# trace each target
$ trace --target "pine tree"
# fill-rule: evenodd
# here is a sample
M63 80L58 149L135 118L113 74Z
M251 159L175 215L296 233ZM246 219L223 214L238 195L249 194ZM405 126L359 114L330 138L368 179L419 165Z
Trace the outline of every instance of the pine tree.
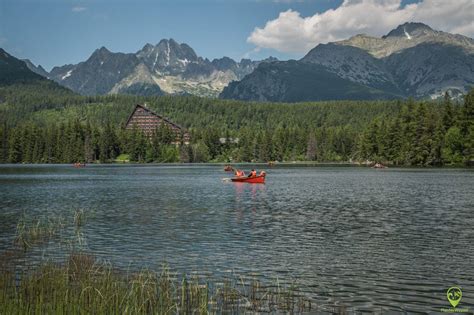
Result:
M474 163L474 100L474 88L469 91L469 92L465 97L461 112L460 125L460 131L463 138L463 159L465 163L470 164Z
M262 162L265 162L272 161L272 150L271 133L268 131L263 131L263 130L259 132L258 141L258 160Z
M396 165L402 164L403 159L401 156L402 142L403 144L402 134L401 121L399 117L396 117L391 123L388 128L387 141L387 159Z
M444 137L442 152L442 157L444 162L450 164L457 164L462 162L463 158L462 153L463 155L463 147L464 149L463 141L463 137L460 128L453 126L446 133Z
M453 107L451 101L451 99L447 91L446 92L444 96L443 109L443 125L444 131L446 131L451 127L453 126L455 121L455 117Z
M6 122L4 122L0 130L0 138L1 144L0 149L1 147L0 158L0 163L6 163L8 160L8 155L9 149L8 144L9 130L8 130Z
M414 120L416 124L415 135L415 141L412 148L413 154L410 163L414 165L426 165L431 150L430 146L432 141L429 133L429 129L426 104L420 103L415 109L415 116Z
M213 128L206 128L203 133L203 138L204 144L208 147L211 160L218 156L221 152L221 148L220 137L218 132L217 129Z
M14 128L10 134L8 147L9 147L8 163L19 163L23 161L22 140L22 136L23 132L18 128Z
M461 110L460 121L460 130L463 136L466 136L474 125L474 88L469 91L469 92L464 98L464 102Z
M316 160L316 151L317 145L316 138L314 134L315 133L310 132L308 139L307 146L306 155L306 159L312 161Z
M191 145L192 151L192 161L195 163L207 162L210 158L209 150L205 143L204 144L203 140Z
M99 157L100 162L106 162L110 160L115 159L119 152L119 146L117 138L115 133L111 126L108 123L100 135L99 142L99 150L100 148ZM139 150L137 157L139 161L143 161L145 157L146 145L145 141L140 141L141 140L140 136L144 138L142 132L138 132L139 142L137 145Z

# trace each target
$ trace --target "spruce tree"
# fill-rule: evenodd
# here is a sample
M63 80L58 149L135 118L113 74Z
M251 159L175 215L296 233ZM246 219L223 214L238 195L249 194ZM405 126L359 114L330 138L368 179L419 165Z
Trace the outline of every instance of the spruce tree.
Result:
M455 120L455 116L453 107L451 101L451 99L447 91L446 92L444 96L443 109L443 120L442 118L444 131L446 131L451 127L454 125Z
M316 150L317 146L316 137L313 132L310 132L307 143L306 155L306 159L312 161L316 160Z

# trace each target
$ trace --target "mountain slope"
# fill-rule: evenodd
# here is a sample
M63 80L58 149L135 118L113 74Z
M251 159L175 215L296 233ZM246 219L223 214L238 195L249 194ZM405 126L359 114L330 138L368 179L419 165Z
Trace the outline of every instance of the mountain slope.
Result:
M58 91L61 93L70 93L69 90L46 78L30 70L26 62L16 58L9 54L0 47L0 87L9 87L22 86L23 88L48 90L49 92L53 91Z
M391 94L395 93L401 95L402 93L398 88L391 74L381 60L377 59L365 51L356 47L331 44L325 45L321 44L309 52L301 61L318 64L325 67L329 71L335 74L341 78L365 85L368 87L386 91Z
M299 86L311 86L311 82L320 78L320 70L311 77L301 64L317 64L344 81L331 81L342 86L331 87L326 91L320 91L314 95L314 101L323 97L331 99L338 99L347 94L345 80L364 87L367 92L366 99L373 99L375 94L381 97L399 97L436 98L448 91L455 96L466 93L474 84L474 40L464 36L437 31L421 23L404 23L381 38L359 35L340 42L318 45L299 61L292 61L285 65L278 64L278 68L285 68L296 80L286 81L284 90L280 90L281 95L272 95L272 99L284 99L288 101L299 101L300 97L289 98L287 90L297 90ZM265 99L266 95L262 87L271 88L271 82L278 82L281 72L276 69L272 74L261 76L259 81L253 76L246 76L242 81L231 84L221 93L220 97L255 100ZM298 75L296 71L303 71L302 75ZM332 95L327 94L329 90L334 91ZM262 71L259 66L255 71ZM359 93L354 97L360 97Z
M40 65L36 66L28 59L24 59L21 61L24 61L29 69L35 73L40 75L46 78L48 78L48 72Z
M16 113L8 120L12 123L22 120L24 112L33 112L48 108L57 108L64 107L65 104L57 104L51 103L51 97L73 97L74 93L68 89L30 70L26 62L16 58L9 54L0 47L0 121L4 121L7 112ZM31 100L25 103L25 99Z
M420 98L428 96L432 98L441 97L447 90L454 96L463 94L471 88L474 84L474 54L466 54L456 46L434 43L424 43L414 47L406 49L385 58L384 62L393 74L398 85L404 91L405 95L408 95Z
M374 99L392 99L398 97L396 95L362 85L340 77L325 67L317 64L294 61L263 63L252 73L246 76L244 80L230 83L219 96L222 98L231 99L280 102L294 102L324 100L342 100L346 99L351 100Z
M468 53L474 53L474 40L465 36L434 30L425 24L419 23L405 23L380 38L373 37L362 34L357 35L345 40L337 42L334 44L356 47L366 51L377 58L383 58L405 49L411 48L423 43L436 43L456 46Z
M79 93L87 95L104 94L131 93L141 95L160 95L164 93L175 94L193 94L203 96L216 97L230 81L242 79L246 75L253 71L259 62L246 59L237 62L227 57L211 61L198 56L190 46L184 43L179 44L174 39L163 39L157 45L147 44L134 54L113 53L103 47L95 51L87 61L74 65L67 65L53 68L49 76L57 82L74 90Z
M25 62L16 58L9 54L4 50L0 48L0 85L8 85L20 83L29 83L44 80L43 77L35 73L30 70Z
M69 88L81 94L86 95L106 94L119 82L133 72L136 66L140 63L138 59L134 54L113 53L103 47L94 52L89 59L76 65L69 65L58 68L53 68L49 76L60 84Z
M144 63L139 63L136 67L129 75L113 86L109 93L112 94L127 94L148 96L159 95L164 94L154 80L152 75Z

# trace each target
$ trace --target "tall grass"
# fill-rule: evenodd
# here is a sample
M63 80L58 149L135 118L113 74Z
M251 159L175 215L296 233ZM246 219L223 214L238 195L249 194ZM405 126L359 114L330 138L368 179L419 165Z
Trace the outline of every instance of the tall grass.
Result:
M40 244L48 241L55 236L65 225L64 221L62 217L54 217L35 219L29 219L24 215L19 221L16 226L15 245L19 246L25 250L26 250L36 244Z
M87 219L84 210L75 210L69 225L74 227L75 239L63 240L64 234L60 231L68 225L62 217L32 218L22 217L17 224L15 242L16 246L0 255L0 314L178 314L192 314L258 312L300 313L312 310L311 300L299 294L294 286L285 287L277 283L264 285L257 277L245 278L226 278L221 281L213 281L195 276L184 275L178 278L167 266L158 271L146 269L136 272L130 272L114 268L110 263L98 261L93 254L85 249L81 228ZM71 242L70 252L61 263L45 262L31 270L20 269L18 257L26 258L27 250L34 245L39 246L53 240Z
M199 278L186 276L176 277L165 267L159 272L147 270L131 273L119 271L107 263L100 263L91 254L83 253L71 253L65 264L46 263L33 272L23 275L19 280L13 269L3 268L0 277L0 314L116 314L120 313L131 314L201 314L231 312L302 312L311 310L311 303L307 298L294 294L293 290L280 287L276 289L265 288L257 279L247 283L235 281L225 281L221 283L212 283Z
M78 228L82 227L85 223L86 218L84 209L75 209L74 212L74 225Z

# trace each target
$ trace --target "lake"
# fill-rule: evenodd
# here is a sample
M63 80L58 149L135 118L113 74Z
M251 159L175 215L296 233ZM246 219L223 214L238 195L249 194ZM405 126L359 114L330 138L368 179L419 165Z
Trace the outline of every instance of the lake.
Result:
M65 165L0 165L0 252L10 247L15 233L15 226L21 216L61 216L71 219L74 209L83 208L87 214L87 221L83 228L85 246L100 258L108 260L114 265L130 268L159 268L165 263L179 272L218 276L228 273L239 275L254 274L269 281L294 282L319 305L344 304L351 310L389 310L415 312L433 312L450 306L446 298L446 290L452 286L460 286L464 295L458 307L474 308L474 171L467 169L374 169L358 167L283 167L267 168L267 184L259 185L222 181L230 175L217 165L93 165L78 169ZM32 252L35 259L60 257L67 249L51 245Z

